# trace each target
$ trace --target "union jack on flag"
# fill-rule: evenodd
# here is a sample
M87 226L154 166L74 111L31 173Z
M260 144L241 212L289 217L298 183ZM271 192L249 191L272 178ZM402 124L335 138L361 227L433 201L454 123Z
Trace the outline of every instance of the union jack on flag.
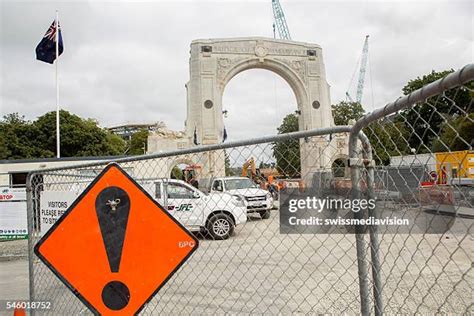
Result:
M36 48L36 57L38 60L46 62L52 64L56 58L56 21L53 22ZM58 51L60 57L64 49L63 44L61 31L61 27L59 26L59 36Z

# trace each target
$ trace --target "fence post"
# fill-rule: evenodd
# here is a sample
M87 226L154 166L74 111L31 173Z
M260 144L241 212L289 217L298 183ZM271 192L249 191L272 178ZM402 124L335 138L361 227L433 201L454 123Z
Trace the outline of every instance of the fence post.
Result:
M349 138L349 157L351 172L352 194L352 199L359 199L361 195L360 192L360 184L361 176L360 169L364 164L358 159L357 144L357 139L361 137L362 129L373 122L435 95L439 94L444 91L466 82L474 78L474 64L468 64L461 69L423 87L395 101L360 118L352 127ZM368 273L368 267L365 260L366 256L365 242L363 233L363 229L356 229L356 239L359 280L359 286L361 301L361 313L365 315L369 315ZM379 242L377 234L377 229L375 227L370 229L370 235L375 301L376 306L375 313L382 313L379 248ZM374 176L373 167L368 167L368 196L374 196L372 185ZM359 212L354 214L354 218L362 218L364 215ZM371 154L371 150L365 150L366 155ZM369 215L375 215L375 210L372 211Z
M373 285L373 294L375 302L375 316L383 315L382 285L381 278L381 267L379 254L380 246L380 241L378 235L378 226L374 225L370 225L369 228L370 241L371 257L371 262ZM374 176L374 163L372 155L372 150L369 140L363 131L359 131L358 138L362 140L363 148L363 156L367 163L366 167L367 171L367 198L375 200L374 183L375 185ZM368 215L375 218L377 217L377 213L376 208L372 209L369 208Z
M366 260L367 253L366 252L366 245L364 233L364 229L361 225L356 225L355 232L357 257L358 267L359 289L361 304L360 310L362 315L370 315L370 303L368 279L368 266ZM360 165L357 152L357 137L351 133L349 139L349 161L351 173L351 184L352 198L353 200L360 199L361 196L360 191ZM354 218L358 219L362 219L364 215L362 211L354 213Z
M32 183L33 175L32 173L28 173L26 183L27 205L27 213L28 235L28 253L29 285L29 297L30 301L34 301L34 278L32 250L34 246L35 225L33 201L33 187ZM32 315L35 313L32 311Z

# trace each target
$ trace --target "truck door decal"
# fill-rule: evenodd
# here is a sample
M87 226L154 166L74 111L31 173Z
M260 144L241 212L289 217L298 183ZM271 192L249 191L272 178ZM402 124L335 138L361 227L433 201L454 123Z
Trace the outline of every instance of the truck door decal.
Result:
M178 211L192 211L193 205L191 204L186 203L184 204L179 205L177 209L175 210Z

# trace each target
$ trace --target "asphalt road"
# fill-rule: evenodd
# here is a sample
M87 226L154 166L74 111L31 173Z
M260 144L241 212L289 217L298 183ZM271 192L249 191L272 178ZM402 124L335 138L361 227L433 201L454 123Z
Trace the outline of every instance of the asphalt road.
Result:
M3 300L21 300L28 299L28 262L25 258L20 260L0 261L0 298Z
M6 301L13 300L11 301L26 300L29 298L28 289L29 276L28 271L28 260L24 258L5 261L0 261L0 300L1 304L0 309L0 316L9 316L13 315L13 311L9 310L5 310L6 305Z

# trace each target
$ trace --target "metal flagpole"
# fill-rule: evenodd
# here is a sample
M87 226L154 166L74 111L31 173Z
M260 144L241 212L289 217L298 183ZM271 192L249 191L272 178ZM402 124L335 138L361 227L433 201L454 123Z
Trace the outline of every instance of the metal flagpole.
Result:
M59 51L59 18L58 10L56 10L56 32L55 36L56 42L56 58L55 62L56 66L55 70L56 74L56 135L57 145L56 143L57 151L57 158L60 158L60 124L59 109L60 111L59 104L59 88L58 73Z

